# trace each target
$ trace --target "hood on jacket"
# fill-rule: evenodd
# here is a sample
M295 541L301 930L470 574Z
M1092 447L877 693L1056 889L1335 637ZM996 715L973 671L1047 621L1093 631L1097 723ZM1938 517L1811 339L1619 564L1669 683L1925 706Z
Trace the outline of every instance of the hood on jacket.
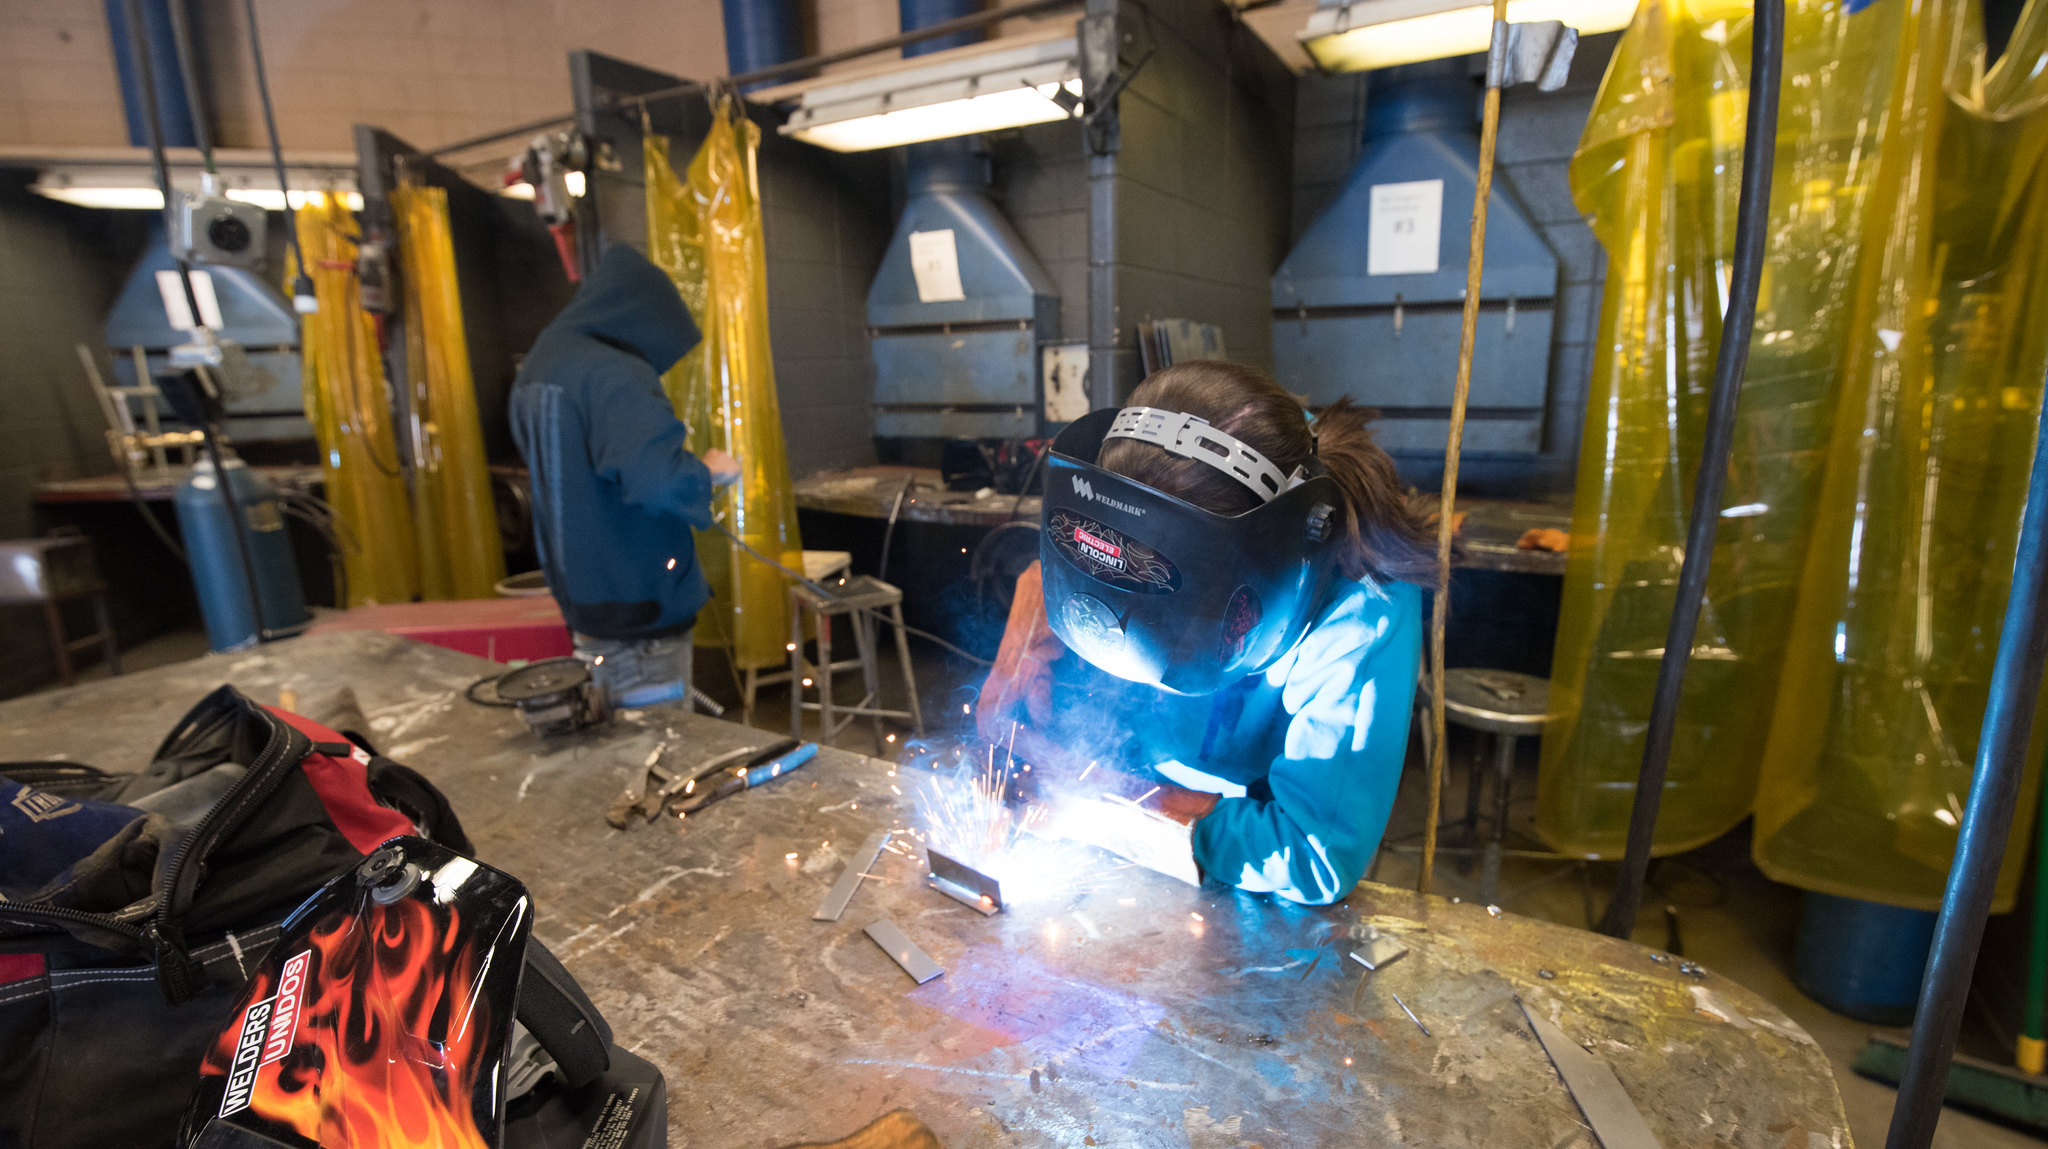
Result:
M550 322L550 328L566 328L630 350L644 358L658 372L666 372L700 341L701 335L672 279L638 251L620 242L610 247L569 304Z

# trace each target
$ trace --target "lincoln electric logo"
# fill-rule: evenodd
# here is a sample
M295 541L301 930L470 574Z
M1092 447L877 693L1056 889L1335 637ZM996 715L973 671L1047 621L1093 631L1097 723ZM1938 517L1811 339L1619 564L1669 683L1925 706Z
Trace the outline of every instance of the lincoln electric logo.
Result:
M1072 477L1073 492L1080 497L1097 502L1135 516L1143 516L1145 510L1104 495L1097 495L1093 490L1090 480L1077 475Z
M1102 565L1121 571L1126 569L1122 548L1076 526L1074 533L1075 541L1087 556Z

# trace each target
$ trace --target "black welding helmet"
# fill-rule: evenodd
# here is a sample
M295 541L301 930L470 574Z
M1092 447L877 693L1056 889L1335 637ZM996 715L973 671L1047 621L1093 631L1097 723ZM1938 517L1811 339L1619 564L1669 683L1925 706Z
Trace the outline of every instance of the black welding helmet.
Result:
M1040 548L1046 609L1051 628L1068 647L1095 666L1115 676L1185 694L1208 694L1268 667L1292 647L1308 626L1336 569L1339 490L1317 460L1287 476L1255 450L1193 415L1151 408L1096 411L1069 425L1049 448ZM1109 438L1133 438L1214 466L1240 481L1261 498L1261 505L1237 515L1219 515L1095 465L1103 444Z

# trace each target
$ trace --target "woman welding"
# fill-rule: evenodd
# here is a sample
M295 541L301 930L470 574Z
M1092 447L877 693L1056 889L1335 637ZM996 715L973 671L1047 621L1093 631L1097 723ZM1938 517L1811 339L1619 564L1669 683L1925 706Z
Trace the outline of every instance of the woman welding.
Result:
M1122 410L1100 410L1070 425L1049 448L1040 561L1022 575L996 663L982 690L977 729L1037 767L1041 793L1070 831L1159 869L1313 905L1335 902L1359 881L1377 848L1393 804L1404 758L1420 653L1420 586L1433 582L1437 562L1426 520L1406 504L1389 457L1371 440L1366 414L1341 400L1314 419L1269 377L1242 365L1202 360L1171 367L1146 379Z

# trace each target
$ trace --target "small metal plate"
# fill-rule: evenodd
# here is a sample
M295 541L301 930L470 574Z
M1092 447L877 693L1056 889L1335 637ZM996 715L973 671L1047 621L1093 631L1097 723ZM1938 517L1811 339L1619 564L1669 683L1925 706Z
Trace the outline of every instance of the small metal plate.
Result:
M942 975L944 971L891 921L882 919L866 927L865 933L892 958L917 984L921 985Z
M1390 937L1380 936L1367 941L1349 956L1370 971L1377 971L1399 960L1409 952L1407 947Z
M993 910L1000 910L1003 905L999 883L994 879L936 850L927 849L928 865L933 876L968 892L971 898L985 898Z
M813 915L813 920L830 922L837 921L857 891L865 875L875 862L891 836L891 832L885 829L872 834L860 844L851 857L842 873Z

